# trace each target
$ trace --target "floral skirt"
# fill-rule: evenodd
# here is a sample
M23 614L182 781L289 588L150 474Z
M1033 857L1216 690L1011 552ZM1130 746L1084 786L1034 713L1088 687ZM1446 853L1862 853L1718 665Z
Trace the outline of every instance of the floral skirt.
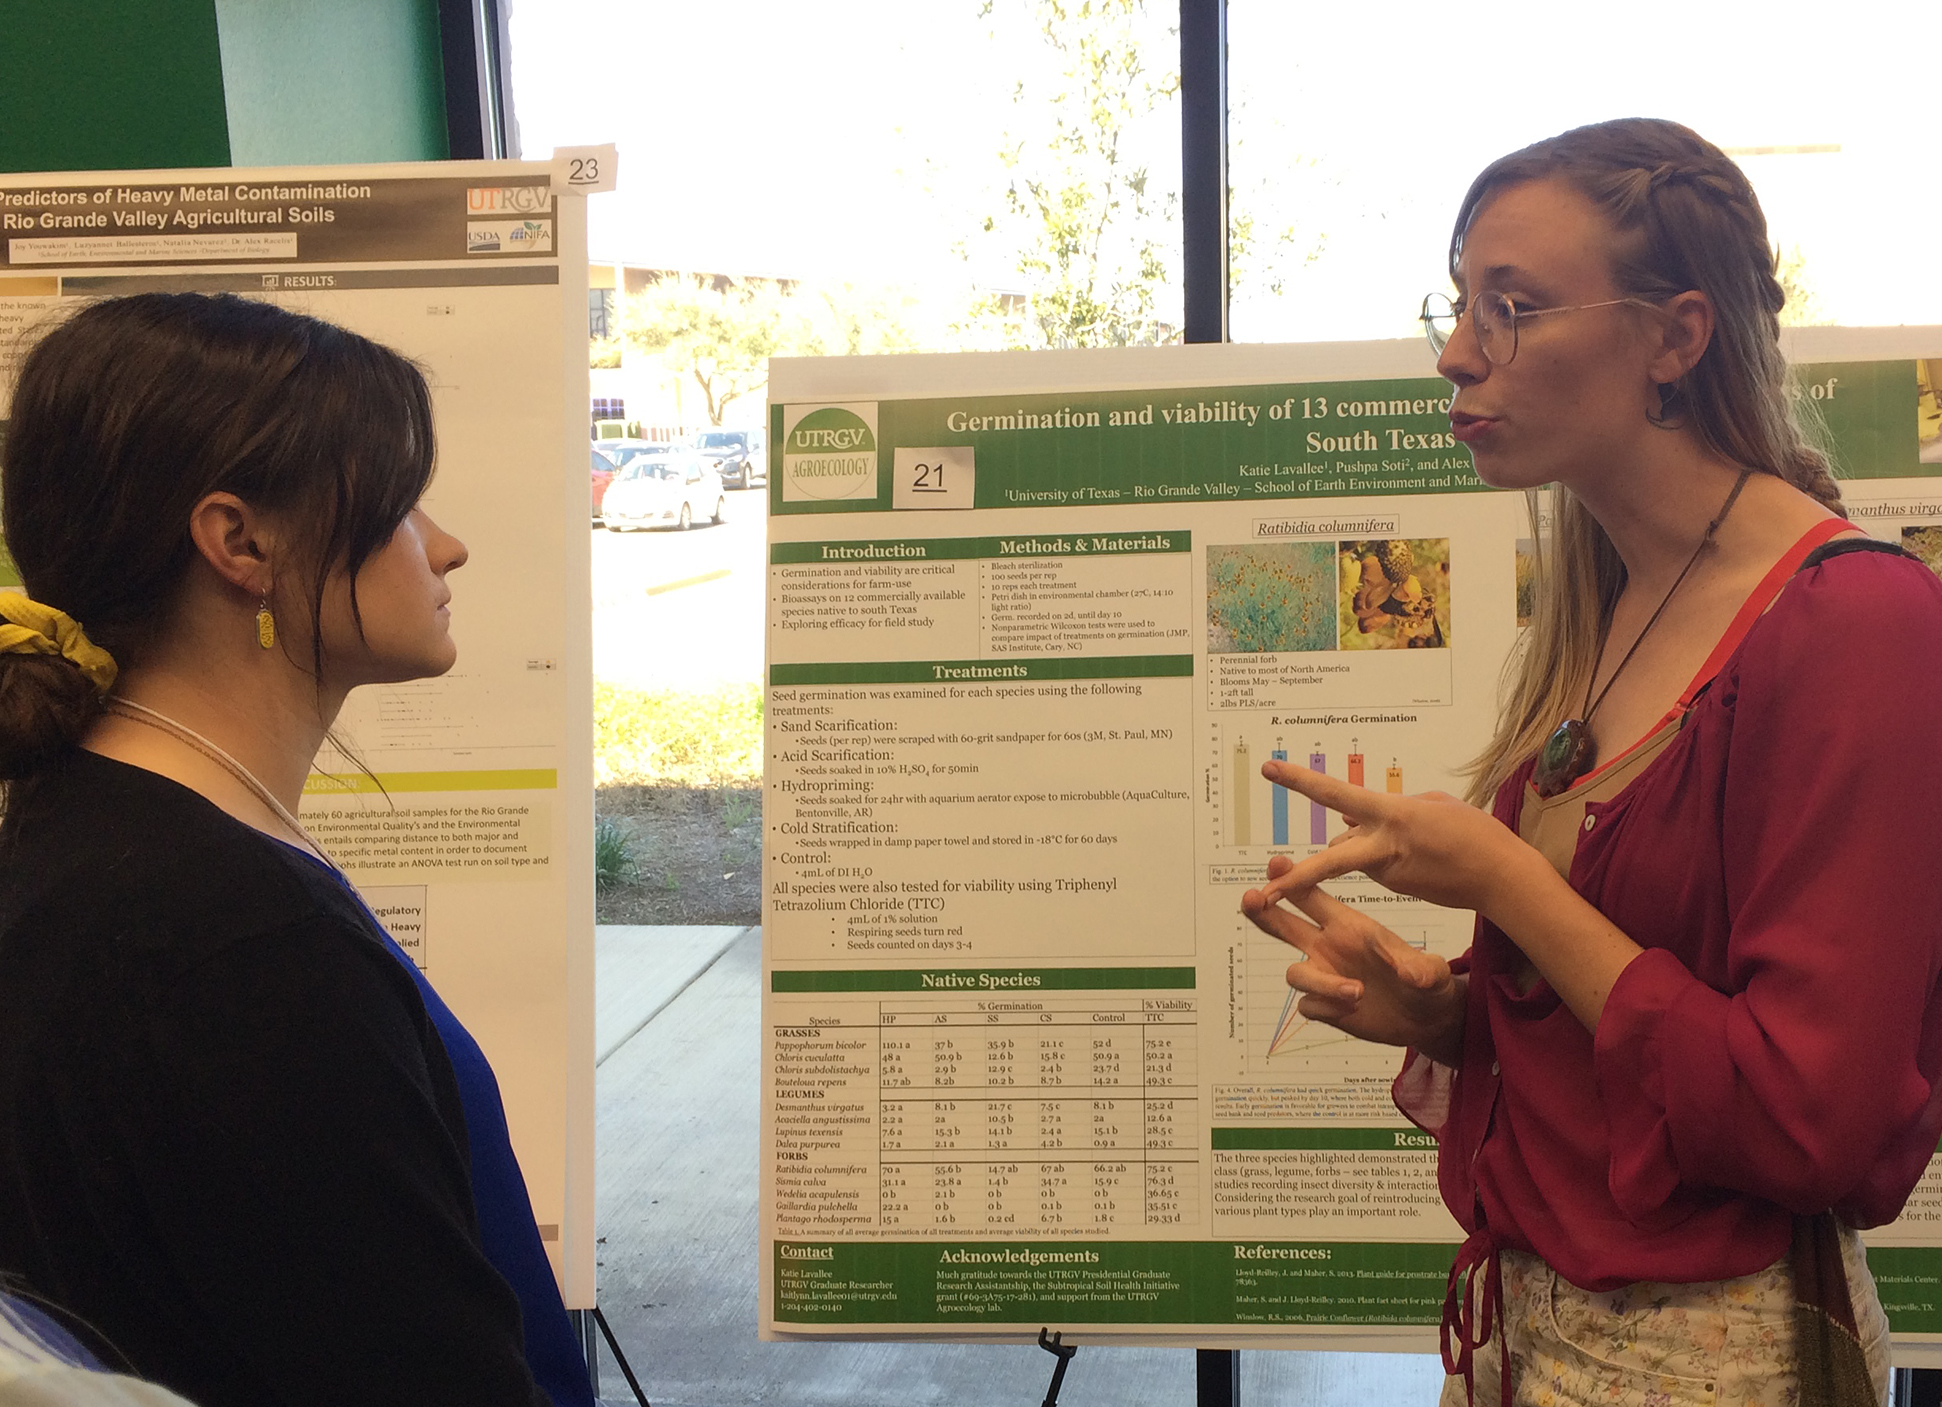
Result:
M1541 1258L1507 1249L1500 1254L1504 1307L1502 1333L1507 1332L1515 1407L1715 1407L1793 1407L1799 1397L1795 1349L1793 1276L1786 1257L1751 1275L1723 1281L1686 1284L1640 1282L1609 1292L1586 1292L1555 1274ZM1886 1404L1890 1367L1889 1332L1858 1235L1842 1227L1841 1246L1855 1318L1878 1399ZM1500 1407L1500 1347L1495 1338L1474 1358L1475 1407ZM1467 1407L1464 1382L1455 1376L1446 1380L1439 1407Z

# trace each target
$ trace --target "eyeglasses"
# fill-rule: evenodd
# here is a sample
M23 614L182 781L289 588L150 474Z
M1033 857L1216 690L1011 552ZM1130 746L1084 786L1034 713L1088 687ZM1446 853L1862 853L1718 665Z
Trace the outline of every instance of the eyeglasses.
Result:
M1639 298L1627 297L1589 304L1518 310L1510 296L1499 292L1482 293L1460 306L1442 293L1426 295L1419 315L1431 347L1440 357L1464 314L1468 314L1482 353L1492 365L1506 365L1515 358L1518 347L1518 321L1547 314L1609 307L1623 304L1649 308L1657 306Z

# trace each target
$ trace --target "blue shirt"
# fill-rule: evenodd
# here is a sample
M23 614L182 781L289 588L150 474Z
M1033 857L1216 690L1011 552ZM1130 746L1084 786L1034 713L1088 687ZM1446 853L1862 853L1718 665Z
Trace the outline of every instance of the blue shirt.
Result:
M527 1187L513 1151L497 1079L482 1049L345 878L332 868L329 872L352 893L393 956L411 973L452 1065L460 1092L470 1149L470 1171L483 1251L516 1294L522 1310L526 1360L537 1384L560 1407L597 1407L579 1340L575 1334L537 1228ZM316 857L292 845L296 853L328 870Z
M10 1360L35 1364L58 1364L100 1372L107 1371L94 1356L50 1316L30 1302L0 1290L0 1364Z

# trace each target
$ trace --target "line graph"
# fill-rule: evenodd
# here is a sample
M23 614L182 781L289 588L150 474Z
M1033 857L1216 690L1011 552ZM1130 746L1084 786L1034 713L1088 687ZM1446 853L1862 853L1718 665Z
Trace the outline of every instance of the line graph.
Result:
M1300 994L1286 983L1287 967L1303 958L1300 952L1249 926L1237 935L1242 946L1238 998L1241 1055L1245 1073L1251 1076L1306 1080L1333 1075L1377 1076L1392 1072L1397 1060L1394 1050L1359 1040L1324 1022L1304 1017L1297 1009ZM1348 881L1330 887L1346 902L1374 910L1380 921L1413 947L1454 958L1468 946L1470 915L1387 895L1371 904L1378 891L1372 883Z
M1335 1027L1302 1015L1297 1008L1301 993L1286 984L1285 971L1287 962L1299 956L1282 947L1279 953L1267 953L1267 960L1283 974L1281 984L1285 994L1267 1035L1264 1059L1271 1068L1284 1068L1293 1063L1292 1058L1324 1052L1333 1047L1343 1048L1337 1053L1350 1054L1348 1048L1363 1044ZM1412 945L1420 948L1426 947L1426 940L1418 940Z

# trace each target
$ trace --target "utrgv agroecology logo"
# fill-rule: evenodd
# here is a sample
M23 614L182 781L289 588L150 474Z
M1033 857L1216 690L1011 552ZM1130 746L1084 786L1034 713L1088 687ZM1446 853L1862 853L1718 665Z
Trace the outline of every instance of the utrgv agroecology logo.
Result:
M785 407L782 467L784 501L875 499L878 495L877 409L876 403Z

